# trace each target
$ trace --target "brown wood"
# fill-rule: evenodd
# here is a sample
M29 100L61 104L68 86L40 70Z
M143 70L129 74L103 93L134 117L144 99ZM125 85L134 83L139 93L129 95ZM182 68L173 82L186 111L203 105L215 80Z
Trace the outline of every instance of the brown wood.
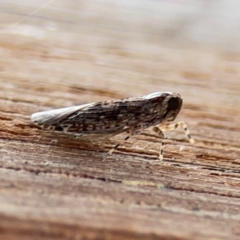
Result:
M240 84L239 55L205 47L187 46L164 42L160 37L146 31L142 36L134 32L134 26L130 25L131 32L120 28L114 30L109 27L92 27L104 18L101 14L89 20L85 15L85 22L72 16L72 21L68 22L67 12L61 17L47 9L40 14L30 18L30 25L20 24L20 28L12 27L0 35L0 191L0 239L159 239L240 239L240 129L239 125L240 113ZM181 130L167 133L169 139L165 148L165 158L163 163L156 160L161 139L147 133L133 138L102 162L103 154L124 137L119 135L103 147L38 129L30 122L30 115L35 112L47 109L69 106L110 99L143 95L157 91L169 91L178 92L184 97L184 106L178 119L187 123L196 142L196 145L190 145ZM49 20L57 23L56 31L46 27ZM12 21L8 14L6 26Z

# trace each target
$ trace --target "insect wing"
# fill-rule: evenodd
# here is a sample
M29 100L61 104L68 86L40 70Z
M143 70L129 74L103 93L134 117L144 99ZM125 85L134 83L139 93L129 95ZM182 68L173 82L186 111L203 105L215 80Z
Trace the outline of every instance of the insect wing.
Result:
M64 126L69 125L68 132L80 132L84 134L118 134L122 132L127 128L134 126L140 122L136 119L136 115L140 114L143 110L141 104L137 103L138 104L130 104L126 102L126 98L122 100L101 102L93 104L77 112L74 112L68 115L68 118L62 120L61 125Z
M31 115L31 119L36 125L40 126L44 126L58 125L58 123L68 118L68 116L75 112L84 110L87 107L93 104L94 103L89 103L87 104L82 104L84 105L70 107L52 110L40 112L35 113Z

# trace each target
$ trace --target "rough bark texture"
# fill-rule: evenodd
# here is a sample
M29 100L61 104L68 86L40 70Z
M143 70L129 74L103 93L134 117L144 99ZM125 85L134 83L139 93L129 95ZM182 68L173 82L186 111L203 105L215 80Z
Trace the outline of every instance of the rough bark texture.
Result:
M240 135L239 130L240 106L240 76L240 55L205 48L168 44L155 35L149 33L142 36L119 29L86 27L79 22L77 26L66 21L67 16L63 23L57 17L53 20L65 27L53 31L38 25L47 19L36 19L27 36L23 30L27 25L21 24L22 30L17 31L10 29L0 35L0 190L0 238L9 240L18 239L151 239L240 239ZM40 130L30 122L30 115L37 111L117 98L139 96L156 91L166 91L179 92L184 100L184 106L178 118L187 123L196 142L196 145L190 145L181 130L166 133L169 139L165 148L164 162L156 161L161 140L148 133L132 138L104 161L102 161L103 154L123 138L121 134L103 146ZM95 22L100 21L104 16L97 16Z

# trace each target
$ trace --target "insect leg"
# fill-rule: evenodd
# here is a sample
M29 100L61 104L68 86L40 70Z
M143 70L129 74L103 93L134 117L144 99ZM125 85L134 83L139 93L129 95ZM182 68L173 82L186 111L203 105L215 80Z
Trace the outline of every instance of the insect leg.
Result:
M158 136L162 137L162 141L160 147L159 156L159 160L162 161L163 161L164 150L165 140L164 142L165 138L163 131L159 128L160 127L155 126L152 128L150 129L158 135Z
M186 124L184 123L186 122L177 122L179 123L167 124L163 126L160 126L161 130L164 131L168 131L180 128L183 128L186 136L187 136L188 139L191 144L194 144L195 142L193 138L192 138L189 130Z
M120 143L118 144L117 144L104 156L103 160L105 160L109 154L110 156L114 151L115 150L122 144ZM130 137L130 136L133 134L129 135L128 136L124 138L123 142L127 141Z
M105 156L103 159L104 160L105 160L107 156L113 153L113 151L117 149L123 142L127 141L130 137L137 134L142 134L140 133L144 130L145 126L146 125L141 124L139 125L141 126L137 125L132 129L133 128L127 128L123 131L129 133L131 133L127 136L126 136L122 142L122 143L116 144Z

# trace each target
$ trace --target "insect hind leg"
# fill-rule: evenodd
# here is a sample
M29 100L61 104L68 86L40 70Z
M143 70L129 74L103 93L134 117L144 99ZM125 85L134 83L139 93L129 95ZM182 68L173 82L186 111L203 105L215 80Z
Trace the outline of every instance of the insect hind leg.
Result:
M104 157L103 160L104 160L110 155L115 151L113 150L115 150L123 143L119 143L117 144L109 151L108 152ZM133 134L129 135L128 136L124 138L123 142L127 141L131 136Z
M124 131L128 133L131 133L123 139L122 143L117 144L104 156L103 160L104 160L108 157L107 156L111 155L114 151L115 150L132 136L138 134L142 134L140 133L144 130L145 126L146 125L141 124L139 125L141 126L137 125L132 129L130 128L126 128Z

